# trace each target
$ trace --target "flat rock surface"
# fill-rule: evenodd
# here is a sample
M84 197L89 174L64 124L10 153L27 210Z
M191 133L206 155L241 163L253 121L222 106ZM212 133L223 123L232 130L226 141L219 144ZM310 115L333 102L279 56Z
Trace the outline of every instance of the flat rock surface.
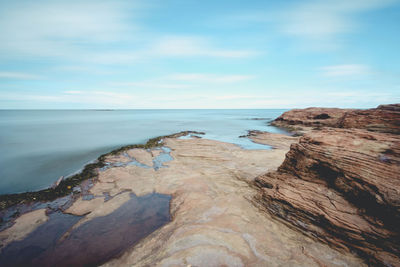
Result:
M107 263L106 266L123 266L127 265L142 266L344 266L363 266L362 261L350 253L340 252L307 237L272 218L253 204L252 200L258 191L250 185L255 177L263 173L276 169L282 161L291 143L296 142L296 138L288 139L285 146L270 136L266 135L257 139L258 142L278 146L272 150L244 150L235 145L203 139L191 139L187 140L171 139L165 140L165 145L172 149L173 160L167 163L167 167L155 171L151 169L138 172L138 166L130 166L122 168L114 168L101 173L99 179L99 183L112 182L115 187L110 191L130 190L139 195L154 191L159 193L172 195L170 210L173 218L171 222L149 236L119 258Z
M152 160L153 160L152 154L146 150L142 149L131 149L126 152L130 157L134 158L139 162L148 166L152 166L153 164Z
M45 209L39 209L34 211L26 213L22 215L16 219L14 225L1 232L0 233L0 252L3 247L14 241L18 241L24 239L28 234L32 232L48 220Z

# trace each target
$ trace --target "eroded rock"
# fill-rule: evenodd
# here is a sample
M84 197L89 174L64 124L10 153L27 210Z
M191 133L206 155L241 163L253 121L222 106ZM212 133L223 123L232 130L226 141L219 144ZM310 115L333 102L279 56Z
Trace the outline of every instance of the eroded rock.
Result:
M400 104L393 104L391 105L380 105L375 109L359 110L355 110L348 112L340 119L338 123L338 127L345 128L355 128L366 129L370 131L382 132L387 133L400 134Z
M352 128L365 129L371 131L382 132L387 133L400 134L400 104L393 104L389 105L381 105L376 108L363 110L351 109L325 108L317 108L295 109L286 112L273 121L271 125L288 128L295 131L301 131L303 127L324 127L347 128Z
M326 126L331 127L335 127L338 125L339 121L346 113L351 111L350 109L326 108L310 107L312 108L300 109L293 109L286 112L273 121L272 125L281 126L290 126L297 125L313 127Z
M400 229L400 136L369 132L365 130L327 129L310 132L300 139L299 144L293 144L284 161L277 171L266 174L256 178L256 184L262 188L261 192L256 198L272 214L279 217L300 229L306 233L332 245L357 251L361 255L375 265L399 266L400 241L399 237Z

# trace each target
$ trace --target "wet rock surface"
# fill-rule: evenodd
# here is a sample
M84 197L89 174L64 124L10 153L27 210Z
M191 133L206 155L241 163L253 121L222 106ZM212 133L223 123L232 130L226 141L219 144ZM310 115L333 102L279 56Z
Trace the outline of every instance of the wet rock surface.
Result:
M255 198L268 212L307 234L333 246L347 250L355 251L370 264L374 266L400 266L400 135L390 134L398 131L397 125L400 121L398 105L387 105L374 109L362 111L345 111L343 116L335 122L328 122L330 126L352 127L361 129L344 129L327 127L320 130L308 131L297 143L292 145L282 165L275 171L256 177L255 184L261 188L260 192ZM300 119L309 116L309 109L306 109ZM385 126L370 128L378 122ZM351 119L352 115L358 118Z
M118 201L111 204L112 208L104 212L104 206L107 202L103 202L98 209L93 209L93 212L88 211L85 217L59 212L53 212L44 216L46 220L32 229L32 227L24 227L29 233L20 238L14 238L13 242L9 242L0 252L0 258L1 266L97 266L115 257L164 224L170 221L169 208L170 196L155 194L151 194L141 197L137 197L128 193L123 193L125 201ZM34 215L44 210L38 210L25 214L30 219L20 217L21 221L29 223ZM9 228L9 232L17 233L21 226L15 229L16 225Z

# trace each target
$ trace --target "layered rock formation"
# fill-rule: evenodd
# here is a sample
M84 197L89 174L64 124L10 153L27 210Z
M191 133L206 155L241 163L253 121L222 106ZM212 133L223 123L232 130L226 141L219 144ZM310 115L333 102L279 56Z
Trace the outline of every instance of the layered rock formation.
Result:
M300 109L293 109L284 113L272 122L272 125L279 126L286 126L297 125L315 127L321 126L336 127L339 121L347 112L353 111L349 109L329 108L325 108L311 107L312 108Z
M337 110L305 109L303 114L298 110L285 113L277 120L278 124L285 124L295 123L309 126L322 119L315 119L316 113L323 111L328 116L326 125L347 128L353 127L365 129L351 129L327 128L306 133L297 144L293 144L284 161L277 171L268 173L256 178L256 184L262 188L256 199L270 213L282 219L303 232L331 245L356 252L370 264L388 266L400 266L400 136L383 132L398 133L400 118L399 105L388 105L368 110Z
M283 127L294 126L319 127L323 126L327 127L346 128L351 128L366 129L372 131L400 134L400 104L394 104L390 105L381 105L374 109L360 110L329 108L318 108L294 109L284 113L274 121L273 120L272 125Z
M338 127L343 128L353 128L366 129L370 131L374 131L387 133L400 134L400 104L393 104L391 105L383 105L379 106L375 109L361 110L354 110L350 112L346 112L342 118L338 122Z

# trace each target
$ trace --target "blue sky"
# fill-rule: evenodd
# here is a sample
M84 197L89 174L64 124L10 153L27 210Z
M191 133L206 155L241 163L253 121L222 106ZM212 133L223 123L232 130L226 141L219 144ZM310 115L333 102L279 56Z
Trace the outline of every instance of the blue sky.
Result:
M143 0L118 1L88 0L48 1L0 0L0 109L26 108L41 109L66 108L287 108L317 106L368 108L379 104L400 102L400 1L394 0L275 1Z

